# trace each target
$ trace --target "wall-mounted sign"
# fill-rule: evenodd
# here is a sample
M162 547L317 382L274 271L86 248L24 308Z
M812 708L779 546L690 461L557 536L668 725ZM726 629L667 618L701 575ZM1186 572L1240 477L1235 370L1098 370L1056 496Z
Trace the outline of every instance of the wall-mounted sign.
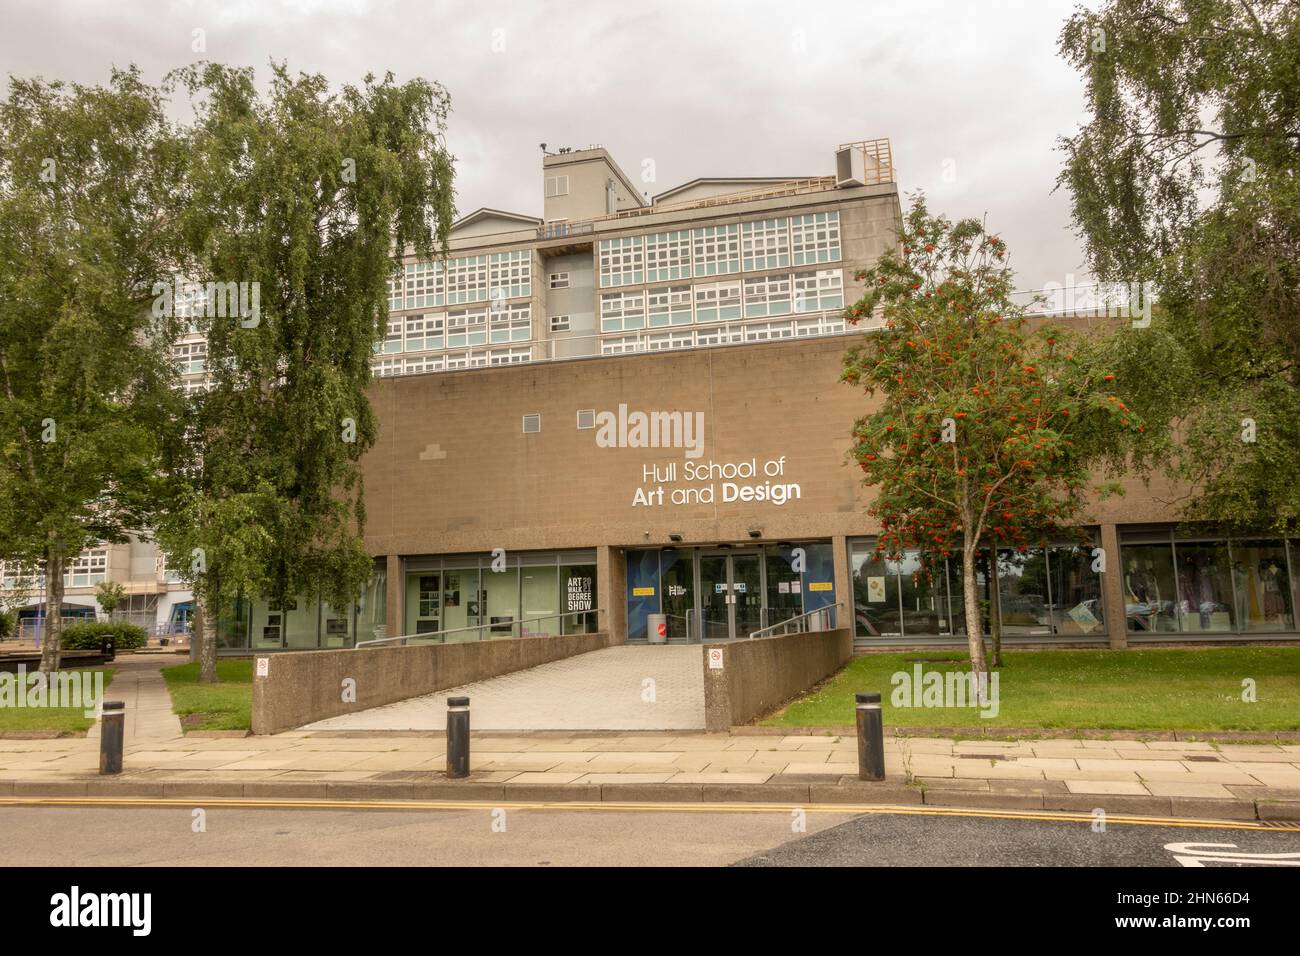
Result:
M724 582L715 582L715 593L725 593L727 586Z
M640 597L653 597L656 592L655 588L652 586L647 586L643 587L633 587L633 596Z
M267 677L269 674L269 658L265 657L260 657L256 659L256 677Z
M720 648L710 648L708 651L708 665L709 669L720 670L724 668L724 663L723 650Z
M809 582L809 590L815 592L826 592L833 591L833 582Z
M746 593L747 587L747 582L738 582L734 585L734 589L736 593Z

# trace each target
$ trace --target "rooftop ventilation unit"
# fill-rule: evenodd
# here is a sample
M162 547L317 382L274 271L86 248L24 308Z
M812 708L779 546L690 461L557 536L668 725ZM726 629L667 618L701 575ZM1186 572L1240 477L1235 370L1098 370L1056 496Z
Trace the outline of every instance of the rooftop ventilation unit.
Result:
M892 166L892 153L888 139L880 139L841 145L835 153L836 168L835 177L837 188L894 182L894 172Z

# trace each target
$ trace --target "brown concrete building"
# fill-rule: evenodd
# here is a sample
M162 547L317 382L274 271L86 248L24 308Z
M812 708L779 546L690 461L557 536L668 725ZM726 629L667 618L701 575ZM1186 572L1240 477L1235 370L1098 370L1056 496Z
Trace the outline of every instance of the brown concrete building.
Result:
M901 212L887 143L872 140L826 155L832 176L751 180L698 179L647 201L603 149L564 151L543 157L543 218L483 208L457 223L447 263L408 261L392 288L389 336L377 349L374 400L381 435L365 461L367 545L377 558L376 579L356 609L335 611L305 597L288 609L254 603L227 644L258 649L345 645L382 636L417 635L448 641L609 629L617 640L706 641L738 637L825 608L853 627L859 648L962 640L964 623L955 566L934 582L915 575L917 555L877 562L861 473L847 458L852 422L866 410L861 392L838 383L841 357L851 337L871 331L845 328L841 309L861 294L853 275L891 247ZM1089 547L1074 542L998 555L998 605L1009 642L1123 645L1130 641L1297 637L1294 610L1300 576L1300 542L1215 540L1176 536L1170 508L1135 480L1129 494L1091 515Z

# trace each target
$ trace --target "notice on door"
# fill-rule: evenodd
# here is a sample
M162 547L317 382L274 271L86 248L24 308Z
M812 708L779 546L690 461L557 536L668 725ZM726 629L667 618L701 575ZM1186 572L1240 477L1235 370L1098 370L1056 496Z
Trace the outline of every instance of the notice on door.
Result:
M867 589L868 601L871 603L882 603L886 601L886 580L884 576L869 576L867 579Z

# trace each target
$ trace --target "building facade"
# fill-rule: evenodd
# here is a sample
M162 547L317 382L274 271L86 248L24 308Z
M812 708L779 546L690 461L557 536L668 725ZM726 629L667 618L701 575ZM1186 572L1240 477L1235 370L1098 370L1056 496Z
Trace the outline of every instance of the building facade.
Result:
M692 641L735 639L818 609L854 630L860 649L963 641L964 619L955 566L932 579L918 574L918 554L877 560L869 494L848 454L853 421L868 409L861 391L838 383L842 355L850 339L871 328L846 328L842 309L862 295L854 276L894 245L902 214L887 142L871 140L828 151L826 176L694 180L648 200L602 148L544 155L542 218L483 208L455 223L446 262L406 257L391 283L386 336L376 347L374 401L380 437L364 461L368 547L376 557L376 576L355 608L334 610L305 595L283 607L250 600L220 630L226 652L340 646L397 635L452 641L609 629L622 640ZM1154 641L1295 639L1300 579L1300 540L1219 540L1178 531L1163 489L1129 481L1129 495L1097 505L1078 539L982 557L979 574L1009 642L1115 646ZM186 373L201 388L201 366Z

